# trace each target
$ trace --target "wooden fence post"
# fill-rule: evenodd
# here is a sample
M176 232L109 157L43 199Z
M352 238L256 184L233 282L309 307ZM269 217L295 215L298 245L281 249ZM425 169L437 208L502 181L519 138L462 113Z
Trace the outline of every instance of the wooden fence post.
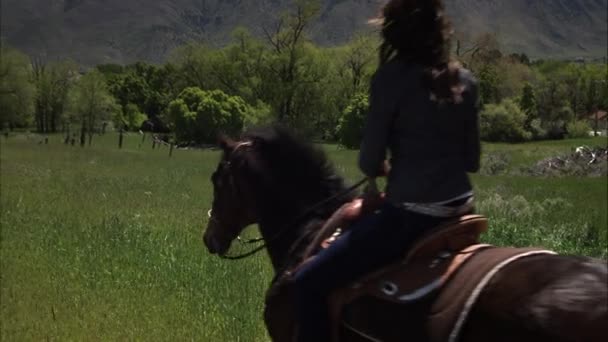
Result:
M121 127L119 134L119 149L122 149L123 141L123 130Z
M169 157L172 157L173 150L174 148L174 144L172 143L170 144Z

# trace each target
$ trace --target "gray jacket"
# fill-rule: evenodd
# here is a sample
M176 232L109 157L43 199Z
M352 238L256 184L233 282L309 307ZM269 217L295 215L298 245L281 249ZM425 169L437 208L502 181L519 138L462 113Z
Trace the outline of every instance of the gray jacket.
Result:
M359 167L368 177L377 177L389 149L391 167L386 191L388 200L395 204L406 202L417 203L428 203L448 200L471 190L472 188L467 172L475 172L479 170L480 148L478 118L479 109L478 105L477 84L471 73L463 68L460 73L461 81L465 88L462 102L442 104L432 101L429 89L422 85L423 67L395 60L386 64L379 69L372 80L369 111L365 125L359 159Z

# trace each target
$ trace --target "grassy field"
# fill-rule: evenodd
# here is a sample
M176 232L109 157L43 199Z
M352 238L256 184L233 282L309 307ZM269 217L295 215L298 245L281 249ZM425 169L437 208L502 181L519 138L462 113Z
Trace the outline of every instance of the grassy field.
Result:
M0 158L1 211L0 258L0 308L1 316L0 341L42 340L167 340L228 341L263 341L267 340L262 320L263 294L273 274L264 254L239 262L224 261L208 255L201 242L202 229L206 224L206 212L211 202L210 175L218 159L217 151L177 151L169 158L167 149L153 150L148 143L139 148L140 136L127 136L124 149L118 151L114 134L96 139L92 148L64 146L59 136L52 136L48 145L38 144L39 137L20 135L2 139ZM489 216L491 229L484 240L497 244L523 246L544 246L559 252L607 258L607 214L608 182L606 178L532 178L516 171L546 157L570 152L573 147L585 144L606 146L606 138L513 145L484 145L484 151L508 154L508 169L499 176L474 175L479 211ZM360 176L355 168L356 152L325 146L340 172L351 182Z

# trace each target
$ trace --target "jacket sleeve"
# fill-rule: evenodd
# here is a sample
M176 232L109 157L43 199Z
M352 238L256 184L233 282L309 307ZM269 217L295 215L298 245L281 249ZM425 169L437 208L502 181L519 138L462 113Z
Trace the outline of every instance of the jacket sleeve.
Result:
M363 135L359 158L359 166L362 172L369 177L376 177L380 175L387 154L388 140L390 129L395 113L396 108L394 99L392 99L389 93L391 89L386 89L387 85L383 83L378 74L376 74L372 81L370 92L369 108L363 130Z
M476 80L472 80L470 83L470 101L472 101L470 106L471 110L467 113L465 125L465 146L464 157L465 167L467 172L477 172L480 167L480 161L481 149L479 127L479 113L480 107L478 95L478 88Z

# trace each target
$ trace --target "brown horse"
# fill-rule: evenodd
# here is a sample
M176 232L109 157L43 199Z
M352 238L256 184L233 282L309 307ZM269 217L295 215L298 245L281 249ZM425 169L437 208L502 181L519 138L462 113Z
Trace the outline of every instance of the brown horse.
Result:
M282 281L284 273L302 262L302 256L324 222L343 204L353 199L354 194L346 194L343 179L336 174L322 151L282 129L273 126L246 132L238 142L222 138L223 156L212 178L214 193L212 212L204 237L204 242L211 253L224 256L243 229L249 225L258 224L276 275L266 297L265 321L269 334L274 341L292 341L295 326L289 282ZM608 341L608 268L606 263L585 258L553 255L539 255L520 260L499 271L481 292L460 332L459 341ZM362 298L346 307L340 333L340 341L431 341L431 331L436 328L430 322L429 304L438 297L432 296L421 303L405 306L384 302L374 298ZM354 334L352 327L367 334ZM323 201L322 207L314 205Z

